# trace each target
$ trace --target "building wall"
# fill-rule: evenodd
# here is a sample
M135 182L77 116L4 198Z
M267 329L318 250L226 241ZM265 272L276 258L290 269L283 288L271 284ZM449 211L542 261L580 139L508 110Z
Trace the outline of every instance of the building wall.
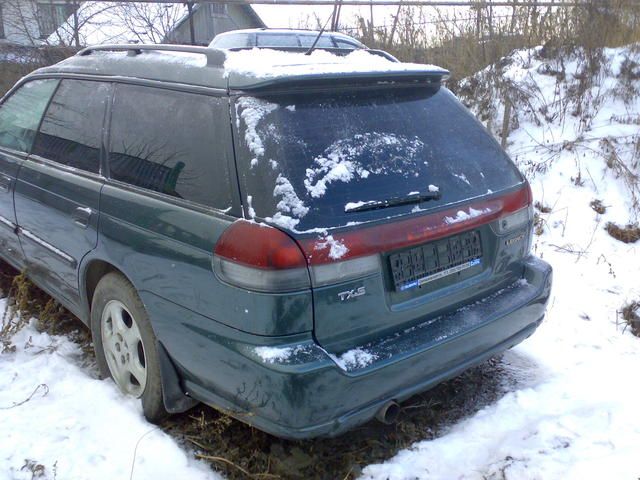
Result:
M200 4L195 12L193 16L195 43L201 45L208 45L216 34L236 29L261 27L262 25L257 23L255 19L248 14L245 9L238 5ZM176 28L168 40L174 43L189 44L191 41L189 21L185 20Z
M4 38L0 42L5 43L12 43L22 45L34 46L42 43L40 36L39 27L37 19L37 6L36 2L25 0L0 0L2 7L2 18L4 34Z

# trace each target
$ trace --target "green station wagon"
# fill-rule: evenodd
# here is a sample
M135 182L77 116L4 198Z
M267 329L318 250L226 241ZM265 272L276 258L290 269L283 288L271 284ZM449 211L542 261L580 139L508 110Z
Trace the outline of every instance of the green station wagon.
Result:
M0 106L0 249L3 259L20 269L91 328L99 367L126 394L140 398L146 417L153 422L202 402L277 436L294 439L335 435L375 417L389 423L399 414L398 403L513 346L532 334L544 317L552 280L551 266L530 254L533 215L531 188L501 147L441 83L447 72L435 67L396 63L363 50L330 60L326 51L316 65L313 57L281 52L271 69L264 69L266 50L229 53L206 47L113 45L86 49L69 59L26 76L2 100ZM261 68L252 72L252 57Z

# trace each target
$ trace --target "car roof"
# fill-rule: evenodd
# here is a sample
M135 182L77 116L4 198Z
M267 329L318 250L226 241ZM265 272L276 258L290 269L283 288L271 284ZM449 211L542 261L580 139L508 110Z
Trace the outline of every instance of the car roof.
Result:
M282 43L282 36L286 39L290 39L291 45L298 45L298 40L303 38L309 40L314 39L319 36L324 39L333 39L334 42L341 42L355 48L368 48L364 44L352 37L338 32L306 30L300 29L276 29L259 28L251 29L233 30L221 33L214 37L209 46L215 48L225 48L230 49L249 48L267 42L263 47L269 49L268 38L279 37Z
M232 30L220 33L215 37L219 37L236 34L252 34L256 33L265 34L278 34L280 35L285 34L300 35L317 36L320 32L319 30L276 28L254 28L250 29L244 29ZM352 41L361 44L358 40L350 36L340 32L328 31L324 31L321 36L330 36Z
M343 57L319 49L310 55L257 48L232 52L205 47L170 45L103 45L84 49L77 54L55 65L36 70L32 75L53 75L68 74L132 78L175 83L186 85L223 89L228 91L269 89L285 85L305 85L341 82L386 81L414 81L439 82L448 75L447 71L437 66L394 62L374 51L368 50L350 50Z

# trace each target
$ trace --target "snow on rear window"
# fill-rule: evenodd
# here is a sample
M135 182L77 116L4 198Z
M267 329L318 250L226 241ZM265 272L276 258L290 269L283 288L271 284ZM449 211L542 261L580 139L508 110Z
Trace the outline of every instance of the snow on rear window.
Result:
M423 89L344 92L333 91L310 94L271 94L258 97L241 96L236 99L237 154L239 175L247 205L250 194L255 216L294 232L320 232L327 236L328 229L417 212L483 195L490 190L496 192L512 187L521 181L521 177L500 146L454 98L451 93L442 88L435 92ZM380 202L407 195L406 191L413 195L441 192L437 199L380 209L356 209L368 202ZM320 242L339 256L340 248L324 237Z
M412 171L408 166L412 166L423 152L424 143L416 137L411 139L406 136L379 132L367 132L363 134L356 134L349 138L338 140L328 147L321 156L314 158L313 167L306 169L306 177L304 181L305 188L312 197L320 197L326 193L327 185L333 182L342 182L347 183L355 177L366 178L371 174L384 175L390 172L405 174ZM361 160L362 156L368 159L365 165Z
M278 108L278 105L270 103L260 99L252 97L241 97L237 104L241 110L240 117L244 121L245 129L245 139L246 143L253 155L251 162L251 166L256 166L259 160L264 154L264 147L261 137L257 132L257 126L264 116Z

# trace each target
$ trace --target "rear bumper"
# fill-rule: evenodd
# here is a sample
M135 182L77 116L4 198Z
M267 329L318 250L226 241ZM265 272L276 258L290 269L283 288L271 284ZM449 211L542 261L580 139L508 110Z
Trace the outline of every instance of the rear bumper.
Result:
M269 345L268 338L242 335L222 336L192 314L180 324L180 333L173 322L171 332L164 332L162 326L153 325L182 374L186 391L196 399L223 410L248 423L277 436L294 439L337 435L372 418L381 407L390 400L400 401L429 388L517 344L532 334L543 319L551 288L552 270L548 264L534 256L525 260L525 278L484 299L466 307L395 335L364 346L359 351L336 360L316 344L310 336L300 336ZM158 299L143 295L143 299L153 318Z

